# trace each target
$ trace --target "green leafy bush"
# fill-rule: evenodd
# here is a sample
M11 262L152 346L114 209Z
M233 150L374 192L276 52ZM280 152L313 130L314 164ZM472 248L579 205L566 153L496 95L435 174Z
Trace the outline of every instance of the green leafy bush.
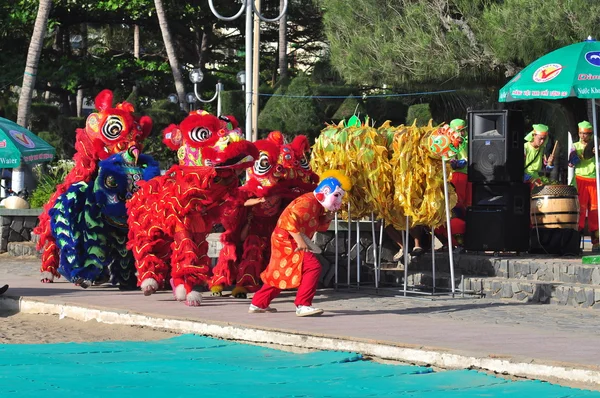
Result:
M47 164L36 165L33 170L38 180L36 189L33 191L29 200L31 208L39 208L44 206L49 200L56 190L57 185L63 182L69 172L74 166L73 161L61 160Z
M415 118L417 122L417 126L423 126L427 125L429 121L432 117L430 109L429 104L417 104L409 106L407 114L406 119L406 125L412 125L415 120Z

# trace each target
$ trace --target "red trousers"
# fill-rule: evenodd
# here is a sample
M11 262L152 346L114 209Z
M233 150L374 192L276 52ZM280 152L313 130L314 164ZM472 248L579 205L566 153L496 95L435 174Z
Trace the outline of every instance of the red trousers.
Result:
M464 173L454 171L451 176L451 181L455 188L456 193L458 198L458 203L465 207L471 206L472 198L472 184L468 182L468 175Z
M297 306L312 306L312 301L317 291L317 286L321 271L321 264L313 253L305 251L303 261L301 279L294 303ZM253 295L252 304L260 308L267 308L273 299L280 294L282 290L267 284L265 284Z
M586 178L577 176L576 181L578 193L579 205L580 203L579 229L582 230L585 226L586 212L588 219L588 224L589 232L593 232L599 230L598 221L598 206L596 184L596 180L591 178Z

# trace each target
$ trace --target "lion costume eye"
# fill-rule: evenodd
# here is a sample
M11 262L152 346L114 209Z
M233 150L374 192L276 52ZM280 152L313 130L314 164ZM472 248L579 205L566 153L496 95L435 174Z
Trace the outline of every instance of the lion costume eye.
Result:
M106 177L104 183L107 188L113 189L117 187L118 185L116 179L111 175L110 175Z
M194 127L190 132L189 136L192 141L197 142L202 142L208 140L212 135L211 131L204 127Z
M124 129L125 125L121 117L114 115L110 115L102 127L102 134L109 140L115 140L120 136Z
M257 161L255 162L254 167L254 173L258 175L263 175L267 173L272 167L267 154L265 153L261 153Z
M300 161L300 167L306 170L308 170L310 169L310 165L308 159L305 157L303 157Z

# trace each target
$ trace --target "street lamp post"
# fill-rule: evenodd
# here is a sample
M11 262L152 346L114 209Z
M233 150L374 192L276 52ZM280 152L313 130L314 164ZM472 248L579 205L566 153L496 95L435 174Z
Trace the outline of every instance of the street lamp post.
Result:
M263 22L277 22L284 16L287 10L288 0L284 0L283 9L278 17L271 19L266 18L260 14L255 5L253 0L242 0L242 5L239 11L234 15L230 17L225 17L219 14L214 7L213 0L209 0L209 6L213 14L218 18L225 21L232 21L240 17L244 11L246 11L245 26L245 92L246 107L245 112L245 134L247 140L252 140L252 83L253 79L257 79L258 70L253 71L253 16L254 12Z
M217 116L221 116L221 92L223 89L223 84L219 81L216 85L215 92L214 96L210 99L206 100L202 98L198 92L197 84L202 81L204 76L202 72L199 68L195 68L190 71L189 77L190 81L194 84L194 94L190 93L187 95L194 95L200 102L207 103L211 102L217 99Z

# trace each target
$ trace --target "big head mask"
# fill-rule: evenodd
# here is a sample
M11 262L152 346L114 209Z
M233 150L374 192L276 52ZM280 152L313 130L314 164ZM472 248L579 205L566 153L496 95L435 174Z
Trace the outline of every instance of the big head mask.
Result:
M351 181L341 172L337 170L331 170L326 172L321 176L321 180L314 192L316 198L325 209L332 212L338 211L341 207L344 194L351 189Z

